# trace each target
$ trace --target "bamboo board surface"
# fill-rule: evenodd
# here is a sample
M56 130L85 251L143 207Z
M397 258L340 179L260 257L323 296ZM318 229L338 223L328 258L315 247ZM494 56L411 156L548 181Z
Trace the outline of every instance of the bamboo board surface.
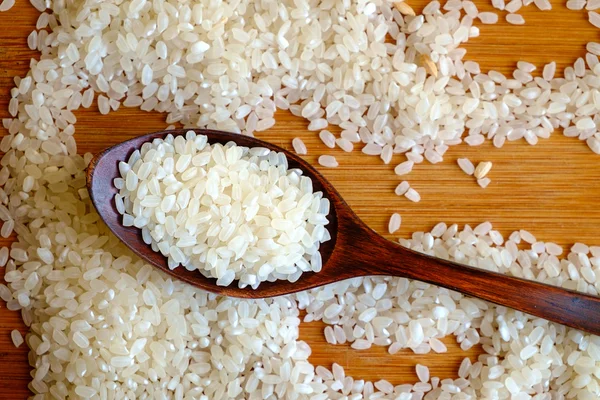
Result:
M337 169L320 169L333 183L361 218L378 231L390 238L407 237L414 231L429 229L438 222L476 224L488 220L505 235L519 229L527 229L540 239L569 246L576 241L599 245L600 210L598 206L600 195L600 156L594 155L585 144L557 133L532 148L523 142L509 143L500 151L487 143L479 147L457 146L449 150L443 163L437 165L419 164L407 178L422 195L422 201L416 204L394 195L393 190L402 179L393 174L393 167L404 159L396 155L391 165L383 165L379 159L358 152L344 153L338 149L330 150L320 143L316 133L307 131L307 122L279 111L276 126L258 137L291 149L291 139L299 135L309 148L308 160L314 164L320 154L335 154L341 166ZM496 25L480 25L481 37L469 41L467 58L479 62L484 72L491 68L508 74L519 60L528 60L540 68L547 62L556 61L560 70L585 54L585 43L597 39L598 31L587 22L587 11L569 11L563 5L553 1L554 11L542 12L531 6L522 12L527 22L525 26L511 26L504 22L504 12L500 12L500 22ZM429 365L433 376L456 377L458 365L464 356L477 358L477 349L463 353L451 337L444 340L450 350L447 354L418 355L403 351L391 357L383 347L358 352L346 345L328 346L323 337L321 323L302 324L300 337L312 346L312 363L330 367L332 362L340 363L356 379L386 379L395 384L415 382L414 366L418 363ZM76 137L80 152L96 152L126 139L165 128L164 116L127 109L102 117L94 104L91 109L77 112ZM7 109L14 76L27 73L30 58L39 55L27 48L26 39L34 26L39 13L24 0L17 0L17 6L0 16L0 86L0 118L8 117ZM30 380L26 345L16 350L10 341L10 331L15 328L25 333L19 314L5 310L5 303L0 303L0 399L21 399L28 396L27 384ZM489 175L493 182L484 191L458 168L455 161L459 157L467 157L474 161L492 160L495 165ZM399 212L403 219L402 229L393 236L387 234L387 221L393 212ZM426 4L426 0L414 0L410 3L418 11ZM478 1L481 10L492 11L490 4ZM10 241L2 240L0 246L8 245Z

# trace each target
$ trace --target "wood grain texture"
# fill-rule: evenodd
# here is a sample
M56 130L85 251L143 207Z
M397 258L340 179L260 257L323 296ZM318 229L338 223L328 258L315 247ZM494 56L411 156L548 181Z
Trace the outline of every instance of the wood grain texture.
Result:
M340 167L334 170L319 168L365 222L378 232L385 233L388 219L394 211L403 215L403 228L392 237L405 237L415 230L429 229L439 221L473 225L488 219L506 235L516 229L526 228L540 239L567 245L577 241L600 245L598 199L600 195L600 159L581 142L557 134L533 147L520 142L507 144L501 151L488 144L473 148L462 145L450 149L443 163L438 165L420 164L407 178L422 195L422 201L416 204L395 196L392 189L402 180L393 175L393 168L402 158L397 156L389 166L381 165L378 159L355 152L350 154L328 149L320 143L315 133L306 131L307 123L286 113L278 113L276 126L259 137L289 149L294 136L301 136L310 150L306 160L316 165L317 156L325 153L337 156ZM528 60L540 68L547 62L556 61L560 69L584 55L586 42L598 39L598 31L587 22L587 11L569 11L563 5L553 1L554 10L545 13L528 6L522 13L527 22L525 26L512 26L504 22L505 13L500 12L500 24L481 27L481 36L469 42L467 58L480 62L483 70L494 69L508 74L519 60ZM396 384L415 381L414 365L418 363L431 365L433 375L442 378L456 376L457 366L465 355L476 359L477 351L462 352L451 338L446 339L450 352L440 355L413 355L406 351L390 357L382 347L357 352L346 345L330 347L323 339L321 323L308 323L301 326L301 337L313 346L312 363L329 366L336 361L358 379L387 379ZM136 136L165 128L164 116L123 109L109 116L100 116L94 106L89 110L77 112L77 141L80 152L98 152L111 145ZM26 37L34 27L38 13L24 0L8 12L0 14L0 22L11 25L9 29L0 29L0 118L8 118L7 107L14 76L27 73L30 58L38 55L26 47ZM28 394L26 386L30 378L25 346L15 349L10 342L10 330L17 328L25 332L18 314L7 311L4 304L0 304L0 399L24 399ZM491 184L485 191L456 167L456 158L467 156L473 161L491 160L495 164L490 174ZM419 11L428 1L409 1ZM476 1L482 10L492 11L488 2Z

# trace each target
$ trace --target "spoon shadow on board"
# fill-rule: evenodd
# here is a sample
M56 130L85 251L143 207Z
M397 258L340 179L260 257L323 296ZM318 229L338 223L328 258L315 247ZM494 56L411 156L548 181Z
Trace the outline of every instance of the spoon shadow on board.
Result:
M294 283L288 281L262 282L257 289L238 289L236 280L228 287L217 286L215 279L206 277L198 271L189 271L182 267L171 270L167 264L167 258L155 251L143 241L140 228L122 226L122 217L116 209L114 198L118 191L113 184L114 178L119 177L118 162L127 160L132 152L153 139L164 138L169 134L184 135L190 129L181 129L154 133L129 140L112 147L97 155L91 162L87 172L87 184L91 199L99 214L111 231L140 257L161 270L196 287L218 294L241 298L265 298L294 293L351 278L366 276L395 276L413 279L440 286L594 334L600 335L600 298L552 286L488 271L429 256L403 247L382 237L361 221L330 183L313 167L297 155L279 147L252 137L211 130L194 129L197 134L207 135L209 143L222 143L234 142L238 145L249 147L263 147L286 154L290 168L298 168L313 181L313 190L322 192L331 202L328 229L332 239L322 244L320 248L323 264L321 273L306 272Z

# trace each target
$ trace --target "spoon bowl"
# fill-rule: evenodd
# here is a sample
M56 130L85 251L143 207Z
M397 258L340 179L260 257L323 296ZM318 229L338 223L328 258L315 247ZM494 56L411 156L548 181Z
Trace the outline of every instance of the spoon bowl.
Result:
M181 129L153 133L125 141L98 154L90 163L87 173L87 184L91 199L99 214L111 231L140 257L166 273L202 289L219 294L241 298L265 298L293 293L356 277L381 275L405 277L444 287L595 334L600 334L600 298L585 294L468 266L422 254L401 246L382 237L361 221L331 184L313 167L297 155L279 147L253 137L211 130L193 129L198 134L207 135L209 143L226 143L231 142L248 147L262 147L285 154L290 168L302 169L304 175L312 179L314 191L321 191L331 204L327 227L332 239L319 246L323 264L321 272L304 272L296 283L283 280L261 283L257 289L246 288L241 289L236 286L236 280L231 286L217 286L216 279L206 277L199 271L189 271L181 266L173 270L168 267L166 257L155 251L143 241L140 228L122 226L122 217L116 208L114 197L118 192L113 183L114 178L119 177L118 162L127 160L133 151L156 138L164 138L168 135L183 135L191 129Z
M95 156L88 167L87 174L87 185L91 200L103 220L112 232L137 255L168 274L199 288L218 294L241 298L265 298L277 296L283 293L292 293L324 285L337 280L325 280L325 268L320 273L304 272L300 278L302 283L280 280L273 282L262 282L255 290L237 288L237 281L228 286L216 286L216 279L207 277L197 270L189 271L181 266L173 270L168 267L167 258L154 250L142 240L141 230L133 226L125 227L122 223L122 215L118 212L113 197L119 192L113 183L114 178L120 177L118 166L120 161L126 161L133 152L144 144L158 138L163 139L170 134L174 136L183 135L191 129L180 129L158 132L137 137L118 144ZM353 213L333 187L318 171L295 154L274 145L249 136L219 131L195 129L195 133L207 136L209 143L219 143L223 145L229 142L235 142L238 146L253 147L262 147L286 154L289 169L297 168L303 170L303 175L312 178L314 192L321 191L331 202L328 228L332 239L320 245L320 251L324 267L328 265L337 240L338 225L337 210L341 208ZM343 207L339 207L336 201L343 203Z

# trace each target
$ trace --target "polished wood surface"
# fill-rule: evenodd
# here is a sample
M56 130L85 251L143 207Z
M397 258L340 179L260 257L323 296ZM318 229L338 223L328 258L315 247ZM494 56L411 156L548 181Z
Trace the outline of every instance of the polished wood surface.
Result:
M600 195L600 158L589 150L585 144L557 133L533 147L522 142L510 143L500 150L486 144L479 147L457 146L449 150L443 163L438 165L420 164L407 178L422 195L421 203L412 203L393 194L393 189L401 180L393 174L393 167L403 159L397 155L391 165L382 165L378 159L355 152L348 154L337 149L331 150L321 144L316 134L306 130L307 123L286 113L278 113L276 127L258 136L290 150L292 137L301 136L310 150L305 159L315 165L319 154L335 154L341 165L336 169L318 168L333 184L357 214L371 227L389 238L408 237L412 231L429 229L439 221L473 225L489 219L504 235L519 229L527 229L540 239L569 246L575 242L599 245L600 211L597 206ZM553 2L554 10L542 12L530 5L522 13L527 23L523 26L512 26L504 22L505 13L500 12L500 24L487 26L481 25L481 37L469 41L467 58L480 62L483 70L495 69L508 74L519 60L534 62L540 70L544 63L556 61L560 70L585 54L585 44L598 38L598 30L587 22L587 11L568 11L562 3ZM347 345L330 346L323 339L321 322L301 325L301 337L312 346L311 362L327 366L336 361L347 369L347 373L358 379L387 379L395 384L415 382L414 366L418 363L430 365L433 377L456 377L458 365L464 356L477 358L477 351L462 352L451 337L445 340L449 351L445 354L416 355L404 351L391 357L381 346L363 352L354 350ZM90 110L79 111L76 136L80 152L98 152L111 145L133 137L165 128L164 116L132 110L120 110L110 116L100 116L94 105ZM7 107L15 74L22 76L28 71L29 59L38 55L26 47L26 37L34 27L38 12L23 0L7 13L0 14L0 23L10 23L10 29L0 29L0 118L8 117ZM18 314L7 311L4 304L0 304L0 399L21 399L27 396L27 383L30 379L26 348L15 349L10 342L10 330L17 328L25 333ZM495 163L489 176L493 181L487 189L482 189L456 166L456 158L467 156L474 162L488 160ZM402 213L403 223L401 230L394 235L386 235L388 218L395 212ZM427 1L410 2L418 11ZM477 1L483 11L491 11L489 4Z

